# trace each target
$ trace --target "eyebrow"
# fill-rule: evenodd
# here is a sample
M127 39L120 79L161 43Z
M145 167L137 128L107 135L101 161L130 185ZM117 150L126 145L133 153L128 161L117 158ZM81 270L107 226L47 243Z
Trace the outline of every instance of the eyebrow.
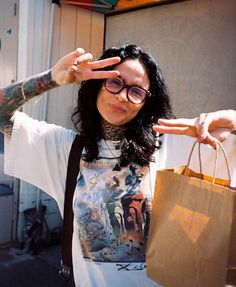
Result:
M130 87L139 87L140 88L148 91L148 90L139 84L137 84L127 85L126 81L123 77L119 75L119 76L116 77L122 79L125 84L126 85Z

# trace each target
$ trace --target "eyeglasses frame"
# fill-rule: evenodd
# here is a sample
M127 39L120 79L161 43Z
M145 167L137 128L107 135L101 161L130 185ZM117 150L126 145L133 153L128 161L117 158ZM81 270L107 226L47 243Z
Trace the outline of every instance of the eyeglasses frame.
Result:
M123 85L121 89L117 92L110 92L112 91L108 90L106 84L108 79L109 80L110 78L105 79L104 84L105 89L110 93L115 94L119 94L125 87L127 90L126 96L128 100L128 101L132 103L133 104L139 104L137 105L141 104L146 101L147 98L151 96L151 92L139 86L135 85L128 85L125 83L125 79L121 76L117 76L116 78L118 78L122 81ZM129 90L134 87L136 87L144 91L145 91L146 96L145 97L142 102L138 103L133 103L135 102L131 101L128 95L129 95Z

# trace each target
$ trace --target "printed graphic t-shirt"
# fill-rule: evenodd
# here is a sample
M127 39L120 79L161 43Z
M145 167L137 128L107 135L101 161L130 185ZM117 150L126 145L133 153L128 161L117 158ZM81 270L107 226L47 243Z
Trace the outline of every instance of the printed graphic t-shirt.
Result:
M149 175L148 168L142 168L136 164L131 164L127 167L120 170L115 170L117 160L113 156L118 156L120 151L115 149L116 143L107 142L108 148L104 144L103 139L99 144L99 158L96 162L89 163L82 161L80 167L81 172L78 179L74 198L75 230L75 235L80 244L85 267L88 272L91 286L99 286L98 281L100 277L100 286L121 286L121 282L127 282L127 286L159 286L146 277L145 253L149 223L150 221L151 197Z
M102 139L99 143L99 160L89 163L81 160L73 203L74 217L74 229L72 249L74 274L76 286L130 286L160 286L146 276L145 251L149 226L152 196L149 170L147 167L143 168L133 163L120 170L115 167L120 152L118 143L109 141L105 143ZM7 147L5 157L5 172L37 186L55 198L63 215L64 193L68 155L75 136L74 132L57 126L34 120L22 113L17 112L11 140L7 140Z

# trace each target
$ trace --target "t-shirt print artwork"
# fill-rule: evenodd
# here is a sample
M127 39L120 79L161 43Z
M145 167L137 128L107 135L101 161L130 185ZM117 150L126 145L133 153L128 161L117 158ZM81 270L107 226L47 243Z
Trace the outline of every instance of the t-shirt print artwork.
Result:
M132 164L118 171L113 171L111 161L105 161L103 160L98 163L83 163L81 169L81 173L77 181L76 194L74 202L74 210L75 218L77 222L80 241L84 258L97 262L145 262L145 255L146 243L150 219L150 198L143 192L144 188L145 177L148 172L148 168Z

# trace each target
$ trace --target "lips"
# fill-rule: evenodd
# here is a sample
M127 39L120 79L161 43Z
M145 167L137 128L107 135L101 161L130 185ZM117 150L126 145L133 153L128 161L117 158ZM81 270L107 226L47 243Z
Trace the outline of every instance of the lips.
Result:
M111 103L108 104L108 105L111 110L115 112L122 113L126 112L126 109L122 106L117 104Z

